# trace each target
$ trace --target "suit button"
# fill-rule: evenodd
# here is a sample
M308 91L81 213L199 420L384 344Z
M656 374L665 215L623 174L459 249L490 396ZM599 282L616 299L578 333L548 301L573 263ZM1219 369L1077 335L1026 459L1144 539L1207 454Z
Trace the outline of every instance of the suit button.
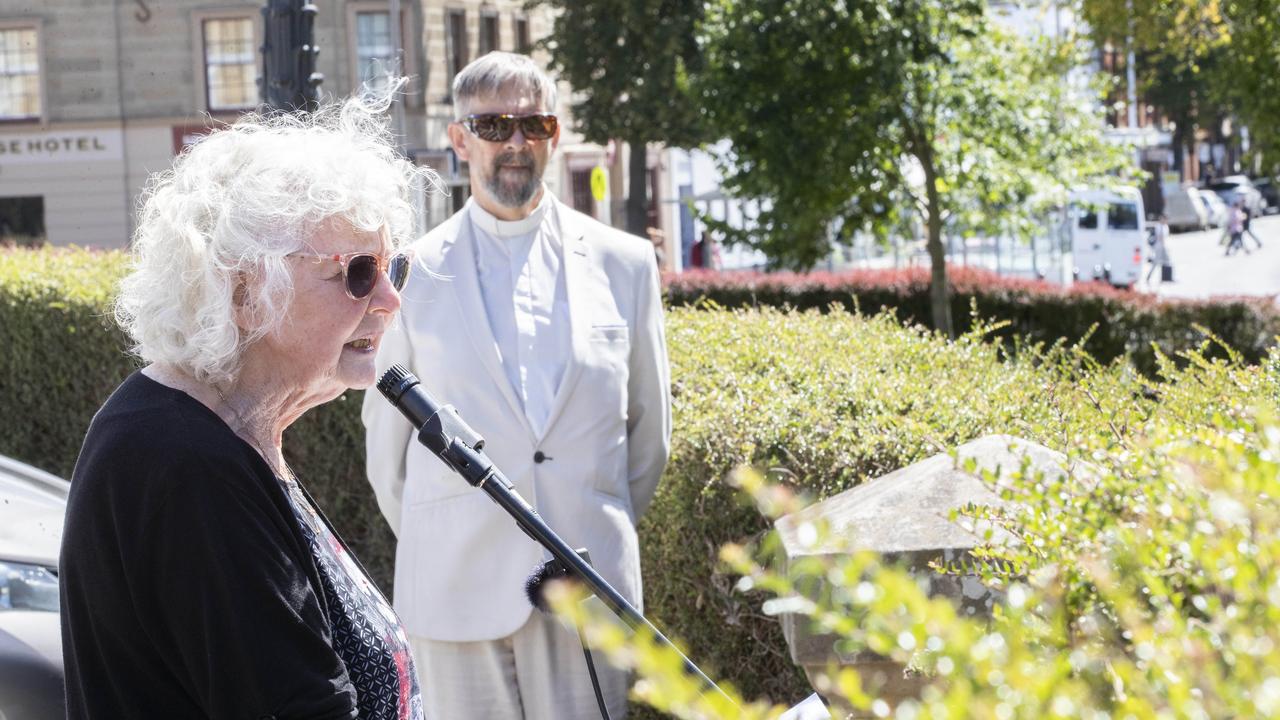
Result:
M540 464L547 460L552 459L547 456L540 450L535 452L533 459L535 463Z

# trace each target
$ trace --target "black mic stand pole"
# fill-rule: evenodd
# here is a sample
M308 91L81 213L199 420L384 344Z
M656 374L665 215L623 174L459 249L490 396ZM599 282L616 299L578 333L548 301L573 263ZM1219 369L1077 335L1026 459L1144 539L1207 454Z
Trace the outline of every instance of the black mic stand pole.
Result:
M526 534L545 548L635 632L647 629L658 644L671 648L681 657L686 672L700 679L707 691L713 689L723 695L723 691L581 557L559 537L518 493L512 484L482 451L484 439L464 422L453 406L437 404L420 384L417 378L399 364L390 367L377 383L377 389L419 429L418 440L472 485L484 491L492 500L509 514ZM415 385L419 389L408 393Z

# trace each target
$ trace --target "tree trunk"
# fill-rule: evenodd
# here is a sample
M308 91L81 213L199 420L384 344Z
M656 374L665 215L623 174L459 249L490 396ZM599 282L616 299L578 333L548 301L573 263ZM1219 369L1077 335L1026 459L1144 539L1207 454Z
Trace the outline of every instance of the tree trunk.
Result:
M951 296L947 276L945 249L942 242L941 204L936 184L937 176L930 138L919 138L917 156L921 163L925 179L927 226L927 247L931 261L930 303L933 327L950 338L955 337L951 313Z
M628 145L630 149L628 193L626 203L626 232L641 237L647 237L646 230L648 211L648 199L647 195L648 185L647 154L646 142L640 140L629 140Z

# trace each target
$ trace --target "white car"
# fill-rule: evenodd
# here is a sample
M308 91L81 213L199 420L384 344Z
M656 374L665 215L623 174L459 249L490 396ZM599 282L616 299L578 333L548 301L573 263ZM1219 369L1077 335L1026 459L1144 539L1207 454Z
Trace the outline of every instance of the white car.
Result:
M1261 194L1247 177L1243 175L1230 175L1208 184L1207 188L1218 194L1229 207L1235 205L1239 200L1243 200L1244 205L1249 211L1253 217L1261 216L1264 205Z
M58 556L69 484L60 478L21 462L0 456L0 720L65 718L65 708L59 615Z
M1201 191L1197 188L1188 186L1175 189L1165 195L1165 213L1170 230L1206 230L1210 224L1208 211L1200 197Z

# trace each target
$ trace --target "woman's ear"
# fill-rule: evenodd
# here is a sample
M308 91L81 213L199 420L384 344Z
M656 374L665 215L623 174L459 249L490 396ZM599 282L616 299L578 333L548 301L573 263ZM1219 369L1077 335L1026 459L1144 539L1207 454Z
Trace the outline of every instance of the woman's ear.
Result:
M241 331L245 331L256 326L257 305L252 300L244 274L238 274L235 283L232 299L234 317L236 325Z

